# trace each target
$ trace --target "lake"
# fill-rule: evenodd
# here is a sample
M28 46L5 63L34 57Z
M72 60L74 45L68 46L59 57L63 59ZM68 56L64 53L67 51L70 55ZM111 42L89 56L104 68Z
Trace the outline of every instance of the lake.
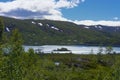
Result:
M98 53L99 47L97 46L85 46L71 45L68 46L64 45L45 45L41 46L23 46L26 52L27 51L28 51L29 48L33 48L35 50L39 49L43 52L46 53L50 53L54 50L58 49L59 48L68 48L66 49L71 50L72 53L77 54L90 54L92 51L94 54ZM120 47L113 47L113 51L117 53L120 53ZM102 52L105 53L105 47L102 47L104 51Z

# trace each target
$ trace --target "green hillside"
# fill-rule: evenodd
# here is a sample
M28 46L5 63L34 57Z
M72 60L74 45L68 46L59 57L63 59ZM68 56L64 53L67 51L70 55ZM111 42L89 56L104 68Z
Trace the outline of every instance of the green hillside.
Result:
M24 44L27 45L47 45L51 44L66 45L77 45L81 44L92 45L97 45L101 44L106 45L120 45L120 37L119 33L111 33L99 31L93 30L88 29L81 27L80 26L70 22L57 21L47 20L34 20L30 19L24 20L14 19L12 18L2 17L4 21L6 30L5 31L9 34L10 34L12 30L16 28L20 31L22 35L24 40ZM9 28L9 32L8 30Z

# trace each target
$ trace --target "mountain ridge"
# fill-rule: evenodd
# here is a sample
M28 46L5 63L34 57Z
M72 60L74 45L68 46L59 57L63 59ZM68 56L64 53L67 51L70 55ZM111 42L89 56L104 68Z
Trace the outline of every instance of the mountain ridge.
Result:
M1 18L4 20L5 28L5 32L9 34L10 34L13 29L17 28L21 33L23 37L24 41L24 45L78 45L82 44L91 45L101 45L99 44L106 45L120 45L120 40L119 42L120 36L119 37L120 32L120 28L118 27L113 27L111 30L111 27L104 26L100 25L90 26L82 25L78 25L74 23L63 21L46 20L42 20L26 19L23 20L10 18L4 17ZM117 31L114 31L114 29L117 29ZM109 31L110 30L112 31Z

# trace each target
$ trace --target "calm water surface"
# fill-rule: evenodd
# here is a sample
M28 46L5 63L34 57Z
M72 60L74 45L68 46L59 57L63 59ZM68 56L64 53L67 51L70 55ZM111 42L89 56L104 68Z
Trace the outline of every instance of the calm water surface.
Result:
M54 50L60 48L67 48L67 49L72 51L72 53L77 54L90 54L92 51L94 54L98 53L99 47L97 46L80 46L72 45L68 46L62 45L64 46L60 45L45 45L41 46L24 46L26 52L27 51L28 51L29 48L33 48L34 50L38 49L42 49L40 50L45 53L50 53ZM113 47L113 51L117 53L120 53L120 47ZM105 50L105 47L103 47L103 51L104 49L103 54Z

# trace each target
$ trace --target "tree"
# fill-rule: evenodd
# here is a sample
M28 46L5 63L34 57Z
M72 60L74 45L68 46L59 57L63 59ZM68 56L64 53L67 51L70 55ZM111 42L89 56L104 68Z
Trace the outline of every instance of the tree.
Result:
M7 69L5 69L7 75L8 73L8 76L6 78L9 80L22 80L22 68L23 66L22 61L23 63L22 57L24 50L22 46L23 41L21 36L18 30L16 28L15 31L14 29L10 38L10 45L9 43L10 47L8 47L12 50L10 51L8 60L5 62L7 62L6 65Z
M10 44L12 47L12 52L14 55L19 56L21 55L21 52L22 54L24 50L22 46L23 44L23 40L21 35L17 29L16 29L14 30L13 30L10 40Z
M101 45L98 50L97 57L97 61L100 62L101 62L102 58L103 47L102 49Z
M91 48L90 54L94 54L93 48L92 50Z
M4 27L2 19L0 17L0 56L2 53L2 40L4 29Z
M113 50L112 46L107 46L106 49L106 54L111 54L111 53Z
M4 30L4 25L2 19L0 17L0 43L2 40L2 38Z
M103 50L104 49L100 46L98 50L98 54L102 54Z
M113 48L111 46L107 46L109 47L106 47L106 52L108 59L108 64L112 66L115 64L115 59L116 61L115 56L115 54L113 54Z

